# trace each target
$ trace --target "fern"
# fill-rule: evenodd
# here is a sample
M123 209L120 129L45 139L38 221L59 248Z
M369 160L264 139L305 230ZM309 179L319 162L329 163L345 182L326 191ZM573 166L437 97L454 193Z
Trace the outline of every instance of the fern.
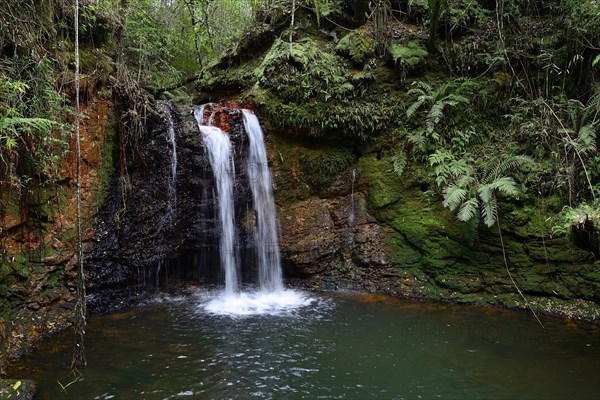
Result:
M481 211L483 222L488 228L494 225L498 219L497 208L497 204L496 200L493 195L490 200L490 201L482 203L481 207Z
M453 177L456 177L456 181L459 186L466 188L476 183L476 178L470 175L470 171L466 171L463 173L456 173L461 169L456 169L457 167L460 168L460 167L459 163L455 163L455 166L451 166L450 171Z
M443 194L444 198L443 205L453 211L460 207L467 195L467 191L456 184L451 184L445 188Z
M400 176L401 176L407 164L407 160L406 153L402 152L400 152L395 155L393 159L393 167L395 172Z
M47 130L51 128L56 122L48 119L42 118L32 118L13 117L9 118L4 118L0 119L0 132L7 130L13 130L17 127L20 127L22 129L26 129Z
M425 102L427 97L423 96L419 96L415 102L408 107L406 111L406 115L408 119L412 118L412 117ZM411 92L410 90L409 93Z
M430 166L435 166L446 162L454 159L454 156L448 151L444 149L439 149L434 152L434 153L430 155L428 159Z
M458 219L463 222L468 222L472 220L477 214L479 209L479 204L477 198L473 197L463 203L460 208L457 214Z
M577 141L580 146L580 151L582 154L593 153L597 150L596 141L596 130L594 125L589 124L580 128L578 132Z
M449 152L440 150L429 157L430 165L435 166L436 182L440 185L446 185L443 191L443 205L453 211L458 210L457 217L460 221L469 221L480 212L482 221L486 226L490 227L496 223L498 218L497 194L513 197L517 196L519 192L516 182L512 177L500 174L517 168L527 162L532 161L529 157L500 155L496 158L479 169L473 167L473 158L466 156L458 160Z
M412 132L409 134L407 136L409 142L414 144L415 146L420 148L424 146L426 139L425 135L424 137L424 132L419 130L419 131Z
M454 91L462 90L462 85L458 88L455 82L449 82L434 88L429 85L422 82L412 82L413 88L409 90L407 94L418 94L417 99L407 108L406 113L408 119L412 118L420 108L426 104L429 105L429 110L426 115L425 121L427 130L432 133L436 125L440 123L444 116L444 110L447 105L453 107L462 104L467 104L470 102L468 98Z
M489 203L491 200L493 196L493 190L490 184L482 184L484 185L480 185L477 189L477 192L479 197L483 203Z
M507 196L516 197L519 193L517 188L516 183L512 177L499 177L489 184L489 186L492 191L495 190Z
M426 122L427 128L429 131L433 131L435 126L440 122L443 117L443 110L446 104L447 103L441 102L436 102L431 108L427 115Z

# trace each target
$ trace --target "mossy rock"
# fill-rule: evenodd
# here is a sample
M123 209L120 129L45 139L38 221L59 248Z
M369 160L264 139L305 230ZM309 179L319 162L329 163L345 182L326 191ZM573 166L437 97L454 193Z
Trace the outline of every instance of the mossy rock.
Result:
M356 159L353 148L330 146L316 143L311 139L291 138L274 136L270 148L271 154L276 154L272 159L271 166L274 172L275 188L275 194L278 202L288 203L293 201L304 200L313 195L319 195L328 190L339 178L341 173L354 163Z
M368 203L371 210L376 212L384 207L397 202L404 196L404 189L402 181L393 168L393 161L391 157L380 158L375 154L372 154L361 157L358 164L360 181L367 185L368 189L367 196Z

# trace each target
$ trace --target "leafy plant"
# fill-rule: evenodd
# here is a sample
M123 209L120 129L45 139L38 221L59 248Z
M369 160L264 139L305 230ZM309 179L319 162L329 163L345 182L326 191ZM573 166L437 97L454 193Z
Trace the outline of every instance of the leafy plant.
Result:
M466 105L470 103L469 98L462 94L460 91L468 86L467 81L458 85L454 81L442 84L434 88L429 84L418 81L412 83L412 87L407 94L417 95L417 99L407 108L406 113L407 118L412 119L420 108L424 107L428 108L425 118L425 123L427 131L432 132L435 128L442 120L444 116L444 111L446 107L453 107L461 104Z
M68 150L67 138L70 132L69 127L62 122L70 113L63 95L55 91L47 74L50 68L49 61L35 63L30 57L6 62L0 69L0 185L5 184L16 186L22 185L20 177L29 175L51 179L57 175L60 162Z
M482 221L487 227L493 226L498 221L498 211L497 196L517 197L519 193L516 182L513 177L506 175L509 171L514 170L524 163L533 163L530 158L523 156L506 156L494 158L489 162L479 166L475 164L471 157L457 159L447 152L436 152L430 158L430 165L436 168L436 182L443 187L443 205L452 211L456 211L458 220L465 222L471 221L475 218Z
M394 172L395 172L400 176L401 176L407 164L407 157L405 152L401 150L401 152L396 153L392 160L393 162L393 166Z
M575 207L565 206L556 218L556 222L552 229L552 234L569 234L572 230L585 225L587 221L591 221L595 225L596 223L600 224L600 201L596 201L590 203L584 202Z
M375 42L372 34L369 29L365 26L351 32L341 39L336 46L336 50L348 53L354 61L361 63L365 63L368 58L374 54L375 50Z

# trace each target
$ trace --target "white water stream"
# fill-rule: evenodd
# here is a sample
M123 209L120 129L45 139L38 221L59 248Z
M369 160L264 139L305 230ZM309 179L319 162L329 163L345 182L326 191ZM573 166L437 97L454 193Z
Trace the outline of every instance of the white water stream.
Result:
M247 158L247 172L256 215L256 225L255 238L259 277L259 291L240 292L239 267L235 243L236 234L235 225L233 184L235 176L231 143L227 134L217 127L204 125L204 105L194 111L212 169L216 184L216 199L221 231L219 251L222 267L225 273L225 291L213 297L211 301L203 304L203 308L212 314L231 315L274 314L299 308L311 303L312 299L300 292L284 289L279 247L277 218L272 190L272 180L268 165L262 130L256 116L248 110L243 110L244 127L249 140L249 152ZM214 117L214 111L207 124L211 125Z

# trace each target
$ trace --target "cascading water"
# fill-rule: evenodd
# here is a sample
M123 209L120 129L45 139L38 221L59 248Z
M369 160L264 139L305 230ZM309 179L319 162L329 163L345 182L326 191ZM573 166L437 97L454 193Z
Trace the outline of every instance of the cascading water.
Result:
M270 291L283 291L283 285L278 236L278 227L274 200L272 190L272 182L267 160L267 156L263 138L263 133L258 120L256 116L248 110L243 110L244 126L249 139L249 152L247 160L247 168L249 181L256 213L256 233L255 238L257 249L259 273L259 282L261 290Z
M228 135L218 128L202 125L202 119L197 119L199 128L203 136L207 155L212 168L216 184L217 202L221 232L219 249L221 261L225 275L225 295L232 295L239 291L238 270L235 249L235 233L233 192L234 170L233 161L231 155L231 144ZM195 113L197 118L203 114Z
M167 121L168 125L167 130L167 138L172 147L171 164L171 175L168 187L168 212L171 219L174 215L176 211L176 184L177 162L177 145L176 140L174 123L171 109L167 106Z
M278 227L273 196L271 188L272 184L262 132L257 118L249 110L243 110L244 127L249 140L249 152L247 158L247 171L256 214L256 231L255 238L259 269L259 292L239 292L238 267L235 243L236 238L233 196L234 169L232 155L232 146L228 135L219 128L211 126L217 113L214 106L208 120L208 125L204 125L204 105L193 111L205 144L206 150L216 183L216 200L221 228L220 247L221 262L225 273L225 292L202 305L205 310L214 314L237 315L266 314L281 314L312 303L314 300L297 291L284 289L278 241Z
M355 210L354 191L354 187L356 176L356 169L352 169L351 184L351 211L348 217L348 222L351 226L354 222L355 218Z

